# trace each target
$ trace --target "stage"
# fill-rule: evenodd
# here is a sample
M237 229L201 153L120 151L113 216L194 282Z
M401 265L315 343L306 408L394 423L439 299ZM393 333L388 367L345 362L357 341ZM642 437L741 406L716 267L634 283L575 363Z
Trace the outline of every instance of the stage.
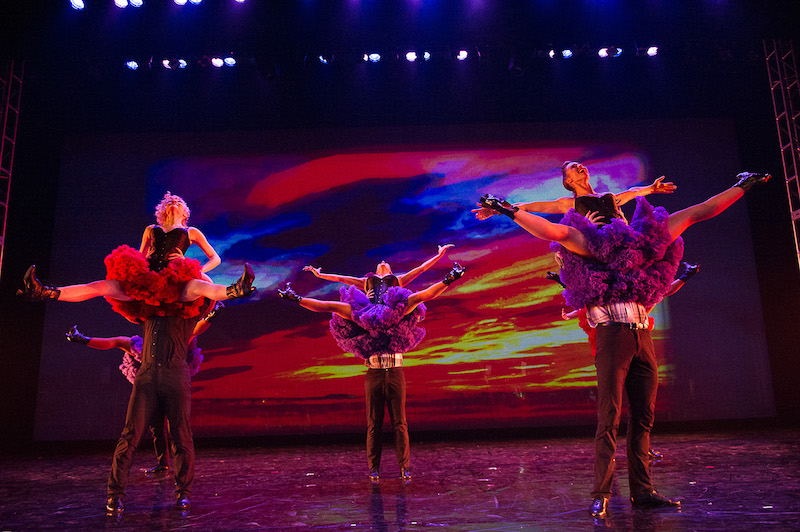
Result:
M654 435L653 446L664 458L653 463L652 473L658 491L683 503L679 510L633 510L628 500L628 483L623 449L618 450L618 474L608 520L594 522L588 513L593 458L591 437L448 442L412 440L412 481L401 482L391 446L385 446L380 484L372 485L368 479L363 446L354 442L329 445L221 447L198 441L195 483L191 510L183 514L175 508L171 476L147 477L143 470L156 464L148 441L134 461L122 516L105 516L105 484L114 444L109 442L106 450L79 451L50 449L23 457L4 457L0 463L0 527L4 530L48 529L57 530L120 530L428 530L501 531L512 530L588 530L596 527L624 530L787 530L800 528L800 430L773 428L749 431Z

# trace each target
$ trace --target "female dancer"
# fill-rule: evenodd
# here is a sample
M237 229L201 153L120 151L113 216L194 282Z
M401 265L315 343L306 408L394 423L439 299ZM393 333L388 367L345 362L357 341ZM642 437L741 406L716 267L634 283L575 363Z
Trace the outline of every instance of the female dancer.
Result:
M131 336L103 337L90 337L83 334L74 325L65 335L66 339L71 342L84 345L97 350L109 350L117 348L124 352L122 362L118 367L129 382L133 383L141 365L142 337L137 335ZM169 438L166 430L166 421L164 413L157 413L155 418L149 423L158 464L144 472L149 475L165 473L169 470L169 462L167 453ZM219 301L209 313L202 318L195 326L189 345L187 360L191 377L198 373L200 365L203 360L202 350L197 347L197 336L207 330L213 317L223 304Z
M573 193L573 197L566 197L554 200L512 204L520 210L547 214L566 213L572 208L584 216L589 212L598 212L602 223L609 223L612 218L625 219L619 207L638 196L643 196L653 193L666 194L674 192L677 187L671 182L663 182L664 176L657 179L649 186L631 188L619 194L608 193L601 195L596 194L590 182L590 177L588 169L580 163L573 161L565 161L561 167L563 187ZM473 210L479 220L484 220L497 212L484 206L479 203L482 208Z
M426 310L424 302L433 299L445 291L451 283L463 276L465 269L457 262L443 280L417 293L400 286L387 263L381 262L376 270L376 275L366 278L364 284L365 294L353 285L340 288L341 301L324 301L300 296L293 291L289 283L278 293L282 298L297 302L303 307L316 312L329 312L333 314L330 324L330 329L339 347L360 357L368 368L365 383L367 411L367 456L371 483L380 482L379 469L382 449L381 436L385 405L388 409L395 434L396 455L403 481L410 481L408 429L405 410L406 384L402 368L403 354L417 346L426 333L418 324L424 318Z
M355 277L333 274L326 274L321 272L321 268L315 268L309 265L304 267L302 271L310 271L318 278L325 280L344 283L353 286L366 293L368 289L367 284L372 277L387 278L386 282L392 283L391 286L405 287L418 276L429 269L444 256L445 252L455 244L438 245L438 254L405 274L398 276L394 276L388 263L383 261L377 265L375 275L370 274L363 277Z
M71 302L78 302L97 297L105 297L116 311L131 321L137 322L153 315L173 315L188 318L198 315L204 297L216 301L250 296L253 291L254 272L249 264L244 264L244 273L238 281L228 287L212 283L205 273L220 264L220 258L199 229L187 225L190 211L183 199L167 192L155 211L157 223L145 228L139 252L126 245L119 246L105 260L107 275L105 280L56 288L44 285L36 276L35 265L29 268L23 279L24 288L16 293L32 300L52 299ZM183 256L191 244L197 244L209 259L202 267L198 261Z

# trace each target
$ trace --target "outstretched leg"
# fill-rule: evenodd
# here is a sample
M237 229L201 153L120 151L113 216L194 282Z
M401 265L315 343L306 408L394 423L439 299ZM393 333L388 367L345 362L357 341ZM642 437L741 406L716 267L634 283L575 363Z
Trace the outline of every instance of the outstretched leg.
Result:
M422 303L433 299L442 293L455 281L459 279L463 276L466 269L455 261L453 267L443 280L430 286L426 289L411 294L408 299L408 303L405 310L404 315L407 315L414 311L414 309Z
M37 301L51 299L70 302L79 302L98 297L108 297L122 301L131 301L130 297L124 293L116 280L101 280L83 284L71 285L57 288L45 285L36 275L36 265L30 265L23 278L23 288L17 291L17 294L31 301Z
M229 286L215 284L202 279L193 279L185 284L179 300L183 302L193 301L201 297L216 301L249 297L257 289L251 285L255 278L254 272L252 267L249 263L245 263L243 275L236 282Z
M351 307L348 303L333 301L326 301L300 296L291 288L290 283L287 283L286 287L282 290L279 289L278 292L281 298L296 302L301 306L311 311L325 313L333 313L338 315L347 320L352 320Z
M710 198L702 203L694 205L670 215L668 223L669 231L673 241L677 239L689 227L694 224L714 217L721 213L743 196L745 192L755 184L767 182L771 176L766 174L744 172L737 175L739 181L731 188Z
M585 257L591 257L584 235L576 228L560 224L553 223L544 218L526 211L522 211L512 205L505 200L489 195L484 195L480 201L481 205L494 210L511 218L526 231L538 238L559 243L572 252Z

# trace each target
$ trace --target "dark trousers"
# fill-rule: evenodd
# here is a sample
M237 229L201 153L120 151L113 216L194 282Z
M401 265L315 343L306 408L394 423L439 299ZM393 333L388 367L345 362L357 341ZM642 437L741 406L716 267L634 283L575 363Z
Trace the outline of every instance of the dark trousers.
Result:
M385 408L388 407L390 419L394 430L396 455L398 464L401 469L408 469L410 456L408 431L405 408L406 396L406 382L402 368L392 368L388 369L368 369L365 380L365 387L367 418L367 436L366 443L368 464L371 471L379 471L382 448L382 429Z
M190 423L191 387L188 367L184 366L177 368L150 368L139 372L135 380L128 407L125 426L116 447L108 480L108 496L123 496L133 457L144 433L154 416L165 414L169 423L174 453L174 470L177 494L190 495L194 474L194 460L195 454Z
M614 470L617 433L621 417L623 389L627 394L629 405L629 417L627 451L627 460L631 495L635 497L653 491L653 485L650 477L648 453L650 445L650 435L654 420L654 412L658 381L657 364L649 330L633 330L616 326L597 327L597 353L595 362L598 388L598 423L595 438L595 470L592 496L610 495Z
M157 411L150 427L153 439L154 448L157 460L157 465L161 467L169 467L168 451L168 447L171 442L169 435L168 425L164 413Z

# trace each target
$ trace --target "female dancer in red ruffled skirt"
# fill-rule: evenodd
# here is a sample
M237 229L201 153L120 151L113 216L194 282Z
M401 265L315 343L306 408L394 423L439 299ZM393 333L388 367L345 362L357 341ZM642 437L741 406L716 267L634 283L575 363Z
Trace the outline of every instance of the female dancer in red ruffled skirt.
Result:
M251 286L255 276L252 267L245 262L242 278L230 286L215 284L204 274L221 263L220 258L201 231L187 225L190 210L182 198L167 192L155 211L157 223L146 228L138 251L125 244L119 247L104 259L107 270L106 279L83 284L55 287L46 286L36 278L35 265L30 267L24 276L24 288L17 293L31 300L55 299L60 301L77 302L104 296L111 304L113 309L131 321L138 322L156 314L191 318L199 313L203 297L217 301L250 296L255 289ZM197 244L209 259L202 267L198 260L185 258L184 254L191 244Z

